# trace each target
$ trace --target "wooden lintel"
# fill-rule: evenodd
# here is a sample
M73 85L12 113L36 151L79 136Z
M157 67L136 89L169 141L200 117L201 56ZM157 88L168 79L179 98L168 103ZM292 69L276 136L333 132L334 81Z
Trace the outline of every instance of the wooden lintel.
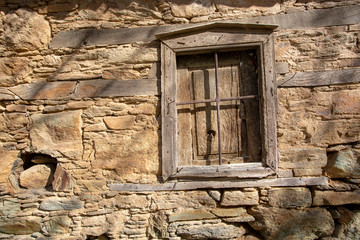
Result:
M120 80L94 79L96 80L71 81L49 82L24 84L13 87L0 89L0 100L13 100L18 99L29 100L52 99L57 100L62 99L85 98L110 97L141 96L139 95L160 95L159 85L158 87L159 80L157 79Z
M289 73L279 80L277 84L278 87L306 87L325 86L341 84L360 83L360 68L352 68L354 69L336 70L332 71L314 72L303 72Z
M185 190L208 189L229 189L236 188L259 187L279 187L302 186L312 186L327 185L328 181L327 177L305 177L301 178L297 177L298 178L281 178L267 179L255 180L213 181L200 181L178 182L159 184L110 184L109 186L110 190L115 191L124 191L141 192L164 191L180 191Z
M86 46L120 44L125 44L135 42L151 42L157 39L155 35L166 32L174 31L204 25L204 23L196 24L181 24L165 26L158 26L129 28L107 29L87 29L71 31L62 31L55 35L50 44L50 48L80 48ZM270 26L271 24L278 25L277 30L297 29L323 27L327 26L357 24L360 22L360 5L354 5L352 6L348 6L326 9L317 9L309 11L269 16L264 16L245 19L240 19L223 22L235 24L266 24L266 26Z

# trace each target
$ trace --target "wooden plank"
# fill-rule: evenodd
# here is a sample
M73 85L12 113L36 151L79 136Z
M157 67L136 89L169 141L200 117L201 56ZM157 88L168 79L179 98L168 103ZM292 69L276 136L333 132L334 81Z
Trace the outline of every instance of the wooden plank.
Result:
M289 73L284 76L278 83L278 87L307 87L324 86L340 84L359 83L360 81L360 68L352 68L354 69L336 70L332 71L314 72L303 72Z
M203 48L205 47L222 45L229 44L236 44L242 42L257 42L265 40L269 33L264 33L264 31L244 31L240 32L236 31L234 33L234 29L223 29L219 30L215 29L211 29L211 31L207 32L201 32L194 35L189 35L172 38L168 40L163 41L176 52L178 51L182 51L183 48L195 48L199 47ZM225 32L226 30L232 32Z
M146 79L138 80L113 80L97 79L95 80L88 80L79 82L74 95L76 99L77 98L107 97L135 96L140 95L159 95L158 82L157 80L150 80Z
M24 100L50 99L68 99L73 97L73 93L75 89L76 82L49 82L45 83L36 83L24 84L9 88L10 91L14 93L19 97Z
M183 24L167 26L140 27L136 28L102 29L91 29L72 31L63 31L55 35L50 44L50 48L63 48L67 47L72 48L79 48L85 46L99 45L122 44L137 42L151 42L156 40L155 35L158 34L175 30L197 26L204 25L203 23L199 24ZM261 23L270 24L275 24L279 25L278 30L310 28L339 25L358 24L360 21L360 5L349 6L326 9L319 9L303 12L256 17L247 19L240 19L229 21L227 22L234 24L240 23L245 24L257 24Z
M266 157L265 159L268 166L276 172L278 171L278 161L277 138L277 120L276 122L277 114L277 98L276 77L275 66L274 45L274 41L273 34L271 34L268 39L268 41L264 43L263 54L264 54L262 59L263 63L263 78L265 82L261 83L264 85L263 92L263 111L264 125L263 132L265 140L264 141L265 149L263 149L263 153Z
M176 174L172 177L177 178L190 178L194 179L205 178L211 179L216 178L232 178L241 179L248 178L246 179L253 178L265 178L271 175L273 175L276 173L272 169L264 167L260 167L236 168L237 167L222 168L221 169L221 165L218 169L214 169L194 167L191 168L187 167L182 168L180 167Z
M164 182L174 173L176 169L178 164L177 153L177 125L176 120L177 116L176 107L176 59L175 52L163 43L161 45L161 51L162 63L161 70L162 74L161 79L161 100L162 122L162 175Z
M164 191L181 191L185 190L208 189L229 189L236 188L259 187L284 187L293 186L291 187L300 186L311 186L328 185L328 181L327 177L305 177L303 178L276 178L272 179L250 180L219 181L208 181L186 182L177 182L161 184L110 184L108 185L111 191L124 191L141 192Z

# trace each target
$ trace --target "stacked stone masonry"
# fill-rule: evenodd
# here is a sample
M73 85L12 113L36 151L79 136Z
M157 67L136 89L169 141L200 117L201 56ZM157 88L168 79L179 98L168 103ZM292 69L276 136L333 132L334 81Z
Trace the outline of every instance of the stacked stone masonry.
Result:
M160 42L152 36L150 41L93 44L85 39L81 46L66 46L73 38L56 45L54 39L61 34L77 34L84 30L96 31L118 29L133 31L144 29L150 32L157 27L164 29L218 21L251 21L258 19L306 14L326 12L359 9L360 1L281 0L259 1L205 0L97 1L75 0L0 0L0 239L172 239L231 239L236 240L285 239L360 239L360 11L351 15L352 21L328 25L319 18L307 27L303 23L289 27L280 26L274 33L275 56L278 88L277 127L279 158L278 178L290 178L327 177L328 184L309 186L273 186L165 191L110 191L109 184L119 183L161 185L161 149ZM301 76L328 73L325 84L314 84L317 80L303 85ZM330 76L347 76L342 79Z

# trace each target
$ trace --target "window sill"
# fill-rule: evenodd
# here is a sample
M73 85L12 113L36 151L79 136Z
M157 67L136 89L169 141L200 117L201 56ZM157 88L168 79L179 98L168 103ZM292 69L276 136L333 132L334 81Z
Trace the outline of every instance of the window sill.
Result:
M200 190L201 189L228 189L237 188L270 187L286 187L309 186L321 186L328 185L328 177L295 177L293 178L273 178L269 179L247 180L240 180L240 179L225 181L195 181L173 182L169 182L162 184L133 184L129 183L121 184L109 184L108 186L111 191L118 191L141 192L168 191Z
M235 179L252 178L265 178L272 175L275 175L275 171L268 167L264 167L262 163L247 163L226 165L208 166L186 166L178 167L176 172L170 178L193 178L197 179L202 178L212 179L215 178L231 178Z

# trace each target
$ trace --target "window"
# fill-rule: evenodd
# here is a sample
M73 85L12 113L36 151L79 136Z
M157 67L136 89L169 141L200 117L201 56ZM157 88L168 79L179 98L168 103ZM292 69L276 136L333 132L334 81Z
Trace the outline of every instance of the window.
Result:
M170 178L219 178L264 178L277 172L276 111L276 96L274 62L273 39L272 32L275 26L271 25L235 24L227 23L212 23L204 25L156 35L163 42L161 47L162 75L162 168L164 181Z

